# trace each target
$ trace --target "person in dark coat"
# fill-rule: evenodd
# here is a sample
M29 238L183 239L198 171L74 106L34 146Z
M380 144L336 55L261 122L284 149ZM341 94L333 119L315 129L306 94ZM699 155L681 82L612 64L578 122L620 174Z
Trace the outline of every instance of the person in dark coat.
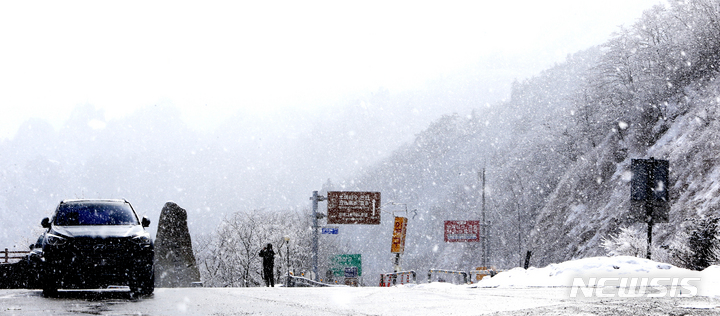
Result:
M268 242L267 246L260 251L259 256L263 258L263 278L265 282L267 287L274 287L274 280L273 276L274 260L275 253L272 248L272 245Z

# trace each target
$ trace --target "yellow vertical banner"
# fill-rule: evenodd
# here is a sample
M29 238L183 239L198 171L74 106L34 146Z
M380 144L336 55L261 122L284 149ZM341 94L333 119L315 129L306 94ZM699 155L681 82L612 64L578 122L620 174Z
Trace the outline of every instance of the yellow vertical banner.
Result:
M407 223L407 218L403 217L395 217L393 234L392 241L391 249L391 253L397 253L401 254L404 253L405 240Z

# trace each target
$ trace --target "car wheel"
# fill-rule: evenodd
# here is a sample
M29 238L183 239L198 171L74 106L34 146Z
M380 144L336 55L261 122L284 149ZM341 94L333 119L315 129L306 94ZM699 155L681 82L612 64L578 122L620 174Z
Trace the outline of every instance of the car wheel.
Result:
M43 296L48 297L53 297L57 295L58 288L56 279L54 277L46 275L43 275L41 279L42 290Z
M154 273L151 271L149 275L145 274L140 278L135 280L131 290L135 296L151 295L154 291Z

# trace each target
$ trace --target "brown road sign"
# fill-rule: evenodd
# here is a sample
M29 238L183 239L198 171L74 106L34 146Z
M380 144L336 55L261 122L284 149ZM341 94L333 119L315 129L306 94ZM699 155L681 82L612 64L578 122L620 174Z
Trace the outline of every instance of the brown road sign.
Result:
M336 192L328 192L328 224L359 224L380 225L380 214L381 197L380 192L363 192L340 191Z

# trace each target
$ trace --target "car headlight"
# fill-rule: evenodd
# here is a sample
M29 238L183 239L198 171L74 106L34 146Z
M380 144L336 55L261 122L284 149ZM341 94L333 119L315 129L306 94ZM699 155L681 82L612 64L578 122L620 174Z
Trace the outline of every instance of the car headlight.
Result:
M150 245L152 242L149 236L144 235L140 235L140 236L133 237L131 240L135 243L142 246Z
M59 246L63 245L67 243L66 239L60 236L48 233L45 237L45 241L48 245L55 246Z

